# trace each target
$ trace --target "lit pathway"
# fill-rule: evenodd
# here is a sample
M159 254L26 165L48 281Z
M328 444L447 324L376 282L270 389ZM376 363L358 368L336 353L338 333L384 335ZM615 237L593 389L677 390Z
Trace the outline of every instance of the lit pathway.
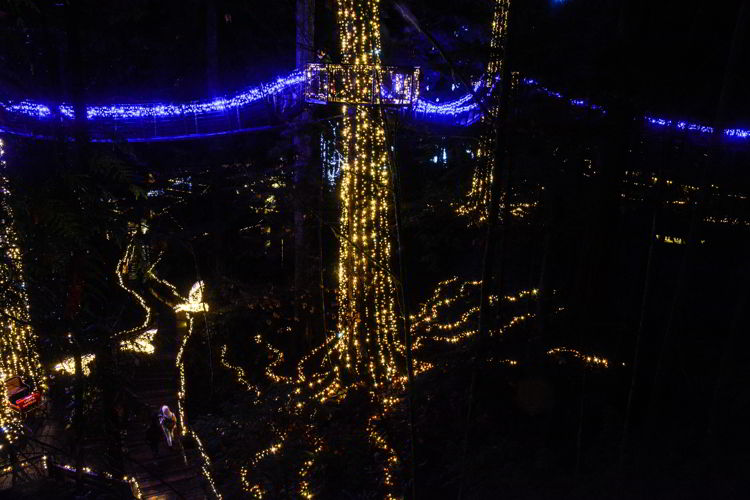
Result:
M132 391L139 401L147 406L148 414L143 406L137 410L137 418L131 419L124 445L126 454L131 460L126 460L126 467L129 474L137 479L144 499L170 500L179 498L192 499L208 499L204 489L204 481L198 466L199 460L196 450L186 450L185 459L176 441L172 449L167 448L164 438L160 441L158 458L154 458L146 437L148 422L145 417L156 414L161 406L167 404L176 414L177 404L178 374L175 364L177 350L178 330L174 312L155 302L153 306L161 312L158 323L158 332L156 340L157 350L156 355L140 357L141 362L133 376Z

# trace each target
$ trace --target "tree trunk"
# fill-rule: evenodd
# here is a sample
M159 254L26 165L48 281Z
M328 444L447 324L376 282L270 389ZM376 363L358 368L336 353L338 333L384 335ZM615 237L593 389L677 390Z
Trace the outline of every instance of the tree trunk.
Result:
M75 150L75 169L83 173L88 168L89 148L85 99L85 79L79 21L81 15L78 6L78 1L72 0L67 4L66 13L70 84L69 88L75 113L74 126ZM83 412L84 406L84 385L83 366L78 327L73 326L72 315L68 323L71 327L74 345L75 378L74 389L75 412L73 425L75 434L75 447L76 487L80 492L83 488L84 436L85 429ZM80 255L73 255L73 284L78 280ZM70 314L77 314L75 308Z
M295 317L303 323L306 334L304 344L310 344L309 332L311 328L312 315L309 313L313 295L312 291L315 273L313 256L315 252L314 241L317 230L314 223L315 218L309 213L317 205L315 201L319 191L317 182L323 182L318 172L319 162L313 160L313 149L312 132L308 126L313 116L312 110L305 108L296 121L293 141L294 161L293 169L294 195L293 205L294 213L294 271ZM314 44L315 0L297 0L296 29L296 60L298 69L313 60Z
M482 265L482 276L478 339L486 339L489 332L490 304L489 298L493 291L495 255L497 243L495 237L499 213L501 191L500 172L501 165L505 162L507 174L510 167L508 135L511 129L509 125L511 100L510 95L512 87L511 76L511 61L513 28L515 4L512 0L508 4L508 26L506 34L505 52L502 70L500 110L493 125L496 135L495 160L492 167L492 179L491 183L487 227ZM477 360L472 358L471 375L461 461L461 474L457 499L461 500L463 493L471 424L475 385L478 374ZM506 185L506 205L510 200L510 186Z

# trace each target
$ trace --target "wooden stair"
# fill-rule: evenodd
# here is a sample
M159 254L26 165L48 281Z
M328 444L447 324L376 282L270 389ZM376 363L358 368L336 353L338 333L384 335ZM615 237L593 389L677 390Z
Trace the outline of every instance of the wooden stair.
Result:
M150 423L147 416L153 417L164 404L168 405L173 412L177 413L178 371L175 364L177 348L177 332L174 313L165 311L160 318L157 336L157 353L150 356L144 355L139 357L139 364L134 371L130 391L137 401L145 407L138 414L138 418L131 419L123 440L127 473L138 481L143 499L162 500L174 500L178 499L201 500L209 498L206 492L204 479L199 471L200 458L198 452L194 449L183 450L179 443L178 430L175 430L175 438L172 448L168 447L164 438L159 442L159 454L155 458L146 439L146 432Z

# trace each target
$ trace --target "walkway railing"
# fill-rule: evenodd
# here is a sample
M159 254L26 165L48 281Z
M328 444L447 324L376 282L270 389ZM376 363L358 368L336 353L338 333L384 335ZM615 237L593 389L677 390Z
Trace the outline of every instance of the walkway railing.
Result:
M161 142L267 130L277 124L279 118L295 113L305 99L312 102L339 102L334 91L332 100L330 87L353 70L341 65L311 65L307 71L296 71L269 83L256 86L226 97L185 103L155 103L88 106L89 133L93 142ZM391 100L400 104L411 104L404 112L408 118L419 124L458 127L470 126L481 119L480 108L470 93L446 102L419 97L415 79L418 75L398 68L384 67L380 73L386 75L379 100L373 93L373 102ZM75 114L70 104L49 105L28 100L4 102L0 95L0 132L42 139L67 138ZM650 128L658 130L670 129L700 137L710 136L715 132L711 126L686 119L679 119L647 114L642 118ZM606 114L607 108L587 100L569 96L546 87L536 80L525 77L522 82L528 89L572 107ZM722 131L723 139L742 145L750 145L750 129L732 127ZM480 97L487 93L478 84L474 89ZM332 72L322 71L330 66Z

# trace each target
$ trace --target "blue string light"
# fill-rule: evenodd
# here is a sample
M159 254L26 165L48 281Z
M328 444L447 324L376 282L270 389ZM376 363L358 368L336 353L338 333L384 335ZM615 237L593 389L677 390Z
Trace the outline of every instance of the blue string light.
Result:
M130 104L93 106L87 108L87 118L92 121L109 122L165 119L206 115L242 109L271 96L278 95L297 87L304 82L305 74L301 71L296 71L287 76L279 78L269 84L256 86L232 96L205 101L199 101L183 104L176 103ZM418 121L465 126L475 124L481 117L481 110L470 93L444 103L423 98L417 100L412 109L414 116ZM54 113L50 106L27 100L0 104L0 109L11 116L30 118L34 120L46 121L56 116L62 120L72 120L75 116L73 106L66 104L57 106ZM565 102L571 106L606 114L606 110L600 105L578 98L569 98L557 91L548 88L531 78L523 78L521 83L548 97ZM715 128L702 124L647 115L643 118L648 126L659 128L673 128L679 131L708 135L713 134ZM201 133L125 138L129 141L136 142L164 141L213 136L265 129L268 127L245 127ZM731 128L723 130L723 135L726 139L745 141L750 140L750 129ZM28 136L41 137L23 130L16 130L11 126L0 127L0 131ZM482 82L474 83L474 92L483 98L494 89L482 89ZM95 142L112 142L107 138L99 138Z
M88 120L107 119L122 120L157 117L161 118L176 117L187 115L199 115L219 112L241 108L260 101L269 96L276 95L294 86L301 84L304 80L304 72L298 71L279 79L268 85L261 85L247 90L230 97L220 98L207 101L200 101L184 104L128 104L87 107L87 116ZM8 112L42 119L52 117L52 112L49 106L29 101L22 101L1 106ZM60 116L67 119L74 119L75 114L72 106L64 104L57 107Z

